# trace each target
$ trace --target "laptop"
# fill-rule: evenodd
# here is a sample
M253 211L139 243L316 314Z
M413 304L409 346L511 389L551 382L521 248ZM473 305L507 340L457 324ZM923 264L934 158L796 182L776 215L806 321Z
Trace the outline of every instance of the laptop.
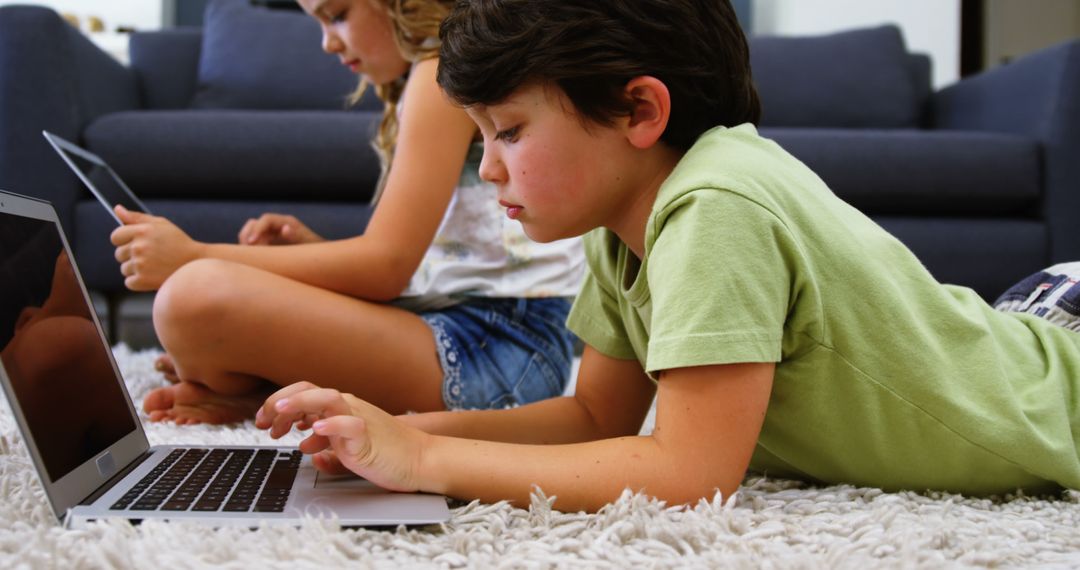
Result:
M336 517L343 526L427 525L448 520L449 512L445 496L388 492L357 476L333 477L319 473L295 447L207 446L150 446L90 301L54 209L48 202L0 191L0 381L55 515L68 528L79 528L94 520L117 518L139 521L154 519L198 522L217 526L275 524L298 524L303 516Z
M116 221L119 225L123 225L114 212L114 206L118 204L129 210L151 214L150 210L131 190L108 164L98 156L48 131L42 131L43 135L60 156Z

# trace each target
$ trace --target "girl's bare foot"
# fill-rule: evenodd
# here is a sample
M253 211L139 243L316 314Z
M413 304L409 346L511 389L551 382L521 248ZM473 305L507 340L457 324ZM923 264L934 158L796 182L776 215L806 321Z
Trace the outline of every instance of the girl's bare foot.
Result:
M180 425L204 423L219 424L238 422L253 418L258 408L270 393L270 389L257 391L244 396L224 396L214 392L199 383L182 381L175 384L153 390L144 399L143 407L151 421L172 421Z
M161 373L167 381L173 384L179 383L180 379L176 372L175 365L171 357L168 353L164 353L157 358L154 363L154 368Z

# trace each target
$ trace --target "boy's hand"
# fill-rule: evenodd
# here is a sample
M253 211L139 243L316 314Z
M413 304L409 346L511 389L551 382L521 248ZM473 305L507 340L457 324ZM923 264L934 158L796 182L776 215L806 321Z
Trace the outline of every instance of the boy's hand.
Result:
M110 237L112 244L116 246L115 258L121 265L121 272L125 277L125 285L133 291L150 291L158 289L165 280L181 266L199 257L202 244L193 240L166 218L130 211L119 205L114 210L124 225L113 231Z
M256 415L256 426L262 429L269 428L271 437L280 438L295 425L299 430L311 427L314 433L301 442L299 449L305 453L318 455L313 460L319 469L332 472L345 468L388 490L406 492L421 490L418 478L420 461L429 436L404 424L382 410L356 397L331 389L320 388L308 382L301 382L282 389L269 397Z
M257 219L249 219L238 233L238 240L241 245L285 245L323 241L323 238L293 216L270 213L265 213Z

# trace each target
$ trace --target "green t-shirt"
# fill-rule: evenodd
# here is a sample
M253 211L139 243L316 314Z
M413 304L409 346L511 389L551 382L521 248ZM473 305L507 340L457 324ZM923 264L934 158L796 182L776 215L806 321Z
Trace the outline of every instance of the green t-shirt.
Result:
M599 229L586 236L586 249L591 271L568 319L569 327L596 350L615 358L639 360L650 375L671 368L745 362L776 362L774 388L750 469L777 476L896 489L936 489L975 494L1080 486L1080 335L1033 316L996 312L968 288L939 284L907 248L864 215L835 196L811 170L748 125L730 129L716 128L703 135L662 185L645 230L645 260L639 260L611 231Z

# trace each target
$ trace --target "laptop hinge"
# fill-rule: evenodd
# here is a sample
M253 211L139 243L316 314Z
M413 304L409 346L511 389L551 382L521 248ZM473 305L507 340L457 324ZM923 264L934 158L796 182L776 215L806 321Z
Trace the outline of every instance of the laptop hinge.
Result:
M91 505L122 479L146 460L150 458L153 452L149 450L143 452L135 458L123 469L117 473L84 499L79 505L84 506Z

